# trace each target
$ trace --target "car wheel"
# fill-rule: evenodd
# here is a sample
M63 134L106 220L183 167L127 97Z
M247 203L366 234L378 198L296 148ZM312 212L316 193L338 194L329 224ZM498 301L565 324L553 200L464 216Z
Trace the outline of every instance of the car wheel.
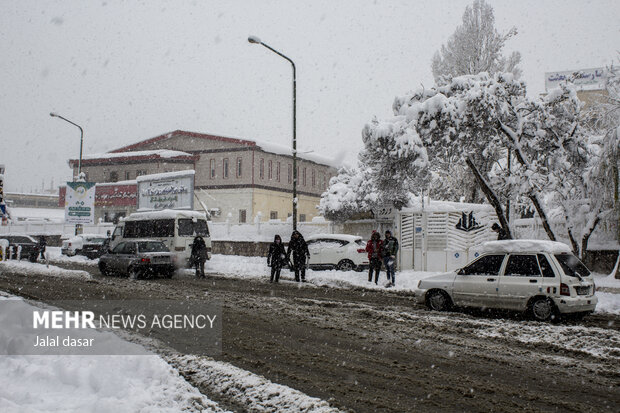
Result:
M535 320L540 321L547 321L555 317L556 311L555 306L551 299L544 297L539 297L532 301L529 308L531 315Z
M128 272L130 280L131 279L137 280L138 279L144 278L145 273L145 269L134 266L130 268Z
M102 263L99 263L99 269L100 271L103 276L107 276L111 274L110 273L108 269L106 264Z
M29 261L33 263L36 262L37 262L38 254L33 254L29 256Z
M164 273L165 278L169 278L168 279L172 278L175 272L175 270L173 269L171 270L170 270Z
M436 311L446 311L450 309L452 305L451 300L447 293L441 290L430 290L426 295L426 304L429 309Z
M353 270L355 266L353 262L345 259L346 260L341 260L337 265L337 269L341 271L349 271Z

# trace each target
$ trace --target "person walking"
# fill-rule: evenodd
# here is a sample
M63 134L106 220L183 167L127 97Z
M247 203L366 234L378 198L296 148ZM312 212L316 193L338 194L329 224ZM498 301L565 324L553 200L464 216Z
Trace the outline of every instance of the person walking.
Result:
M45 260L45 255L47 243L45 236L40 236L38 242L38 247L41 259Z
M268 254L267 259L267 265L271 267L271 272L270 283L274 282L274 276L277 284L279 281L281 269L285 262L286 257L286 253L285 248L282 242L280 235L275 235L274 242L270 245Z
M388 281L388 287L395 285L395 269L396 257L399 247L397 239L393 237L391 231L385 231L385 239L383 242L383 261L386 269L386 273Z
M375 284L378 284L378 281L382 263L383 243L378 232L373 231L371 238L367 243L366 248L366 252L368 253L369 263L369 268L368 281L371 282L372 278L373 271L375 271Z
M491 229L498 234L497 240L507 240L511 239L511 238L503 228L497 223L493 223Z
M289 243L286 258L290 263L291 254L293 257L293 267L295 275L295 281L300 282L306 282L305 277L306 263L310 256L309 250L306 242L300 232L295 230L292 234Z
M201 236L196 236L193 241L191 253L190 258L192 264L196 269L196 277L205 278L204 265L207 258L207 249L206 244L204 240Z

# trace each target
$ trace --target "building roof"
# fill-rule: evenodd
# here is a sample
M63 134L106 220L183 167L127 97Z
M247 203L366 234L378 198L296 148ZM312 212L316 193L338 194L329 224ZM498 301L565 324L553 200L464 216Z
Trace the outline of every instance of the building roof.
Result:
M166 140L178 136L184 136L214 141L226 142L259 149L271 153L292 156L292 149L287 146L251 140L200 133L178 130L170 132L110 151L108 154L121 153L132 153L134 150L150 144ZM316 154L302 153L297 152L298 157L305 160L337 168L341 165L333 160Z
M98 154L93 154L82 157L82 165L92 165L102 163L132 161L155 160L184 160L190 162L197 160L198 156L185 152L163 149L159 149L155 150L133 151L120 152L116 151ZM70 166L74 166L78 164L78 159L72 159L68 161Z

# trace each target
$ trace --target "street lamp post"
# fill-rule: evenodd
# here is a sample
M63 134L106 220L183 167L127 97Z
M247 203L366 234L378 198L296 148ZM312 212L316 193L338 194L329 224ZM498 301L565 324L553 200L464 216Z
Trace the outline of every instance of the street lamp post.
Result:
M80 140L80 151L78 167L78 179L80 178L81 172L82 157L83 151L83 128L79 125L65 118L64 117L52 112L50 115L52 117L56 117L61 119L79 128L81 133Z
M297 160L296 137L296 68L293 60L263 42L257 36L249 36L247 41L253 44L259 44L285 59L291 63L293 72L293 132L292 145L293 167L293 230L297 230L297 205L298 201L297 196Z
M78 179L81 179L81 169L83 149L83 128L79 125L55 113L51 112L50 115L52 117L56 117L61 119L79 128L80 130L80 151L78 167ZM82 233L82 224L76 224L75 229L75 234L76 236ZM76 180L74 176L74 181Z

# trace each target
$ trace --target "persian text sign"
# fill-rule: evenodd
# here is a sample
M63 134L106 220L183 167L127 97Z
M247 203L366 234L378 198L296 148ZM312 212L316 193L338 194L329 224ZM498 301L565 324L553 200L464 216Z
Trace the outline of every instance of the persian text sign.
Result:
M86 224L94 224L95 182L67 182L65 201L65 223Z
M142 179L138 181L138 210L188 209L193 209L193 200L194 176L192 170L192 174L182 176L164 177L159 177L152 180Z
M599 68L585 69L572 71L554 72L549 72L545 73L545 88L548 90L559 86L560 83L570 82L577 86L596 86L599 88L603 88L603 84L606 76L606 68Z

